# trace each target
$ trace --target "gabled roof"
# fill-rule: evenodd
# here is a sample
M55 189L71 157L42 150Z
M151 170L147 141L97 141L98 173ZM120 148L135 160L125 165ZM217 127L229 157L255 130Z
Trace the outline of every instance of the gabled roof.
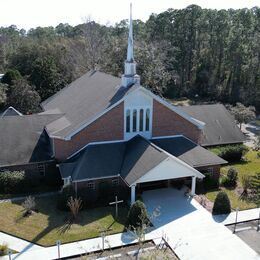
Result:
M50 110L58 112L64 115L63 119L55 122L50 126L47 126L48 132L52 135L64 138L82 126L82 124L92 121L99 115L108 109L124 97L124 95L135 88L134 86L128 88L120 87L121 79L98 71L90 71L79 78L53 96L41 103L42 106L47 113Z
M92 71L87 73L45 101L41 104L45 111L44 113L58 113L63 114L63 117L49 125L46 128L48 132L51 136L60 137L58 138L68 139L83 128L94 121L99 117L123 101L128 94L138 90L142 91L164 105L199 127L203 127L203 122L199 122L198 120L191 117L186 113L177 107L172 105L161 98L155 95L150 91L138 85L133 85L126 88L121 85L121 79L98 71Z
M49 138L45 130L44 129L45 125L55 120L61 116L59 115L40 115L36 114L34 115L18 116L14 116L4 117L0 118L0 148L0 167L15 165L19 165L31 163L36 162L47 161L53 159L53 153Z
M154 143L161 148L190 165L190 166L195 167L226 164L227 162L213 153L202 147L196 144L190 140L183 136L178 136L180 137L172 137L152 139L153 144Z
M215 165L226 163L225 161L203 148L196 145L187 139L182 137L170 138L167 143L167 146L164 139L149 141L138 135L128 141L123 142L96 144L92 144L88 146L76 155L72 157L60 165L60 171L63 179L71 176L73 181L79 181L116 176L120 175L122 178L129 186L133 184L151 170L168 158L176 160L180 162L185 166L192 170L196 157L205 156L202 158L197 158L200 163L195 166L211 165L215 163ZM177 151L173 149L168 149L171 145L170 141L176 142L172 145L185 145L185 149L182 151Z
M11 106L7 108L4 112L0 114L0 119L1 117L12 116L20 116L23 114L21 113L13 107Z
M205 125L203 129L203 136L201 145L203 146L220 145L224 144L241 143L245 141L245 137L236 124L235 120L225 107L221 104L215 104L211 105L202 105L184 106L178 107L182 110L191 116L201 121L205 122Z

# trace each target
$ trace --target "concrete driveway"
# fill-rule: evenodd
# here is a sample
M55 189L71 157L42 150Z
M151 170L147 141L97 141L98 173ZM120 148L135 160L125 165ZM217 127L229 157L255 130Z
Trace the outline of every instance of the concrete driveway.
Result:
M167 237L168 242L180 259L192 259L205 260L203 259L220 260L224 259L231 260L233 259L240 260L260 259L260 256L222 224L215 221L211 214L204 209L198 202L185 196L183 190L170 189L163 189L153 190L144 192L143 199L149 213L153 212L156 208L160 207L160 216L156 218L152 221L157 230Z

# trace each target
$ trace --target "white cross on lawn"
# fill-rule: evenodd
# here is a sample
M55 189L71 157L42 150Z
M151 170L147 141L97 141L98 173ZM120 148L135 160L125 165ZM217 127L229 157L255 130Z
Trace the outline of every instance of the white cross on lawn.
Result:
M110 202L109 205L115 205L115 210L116 214L115 215L117 219L118 216L118 204L122 203L124 201L122 200L118 200L117 196L115 196L115 201L114 202Z

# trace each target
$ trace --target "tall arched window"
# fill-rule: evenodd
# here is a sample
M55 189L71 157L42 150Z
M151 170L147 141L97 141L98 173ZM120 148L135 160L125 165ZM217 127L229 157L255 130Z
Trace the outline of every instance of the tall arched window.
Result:
M150 125L150 109L146 109L146 116L145 121L146 119L145 127L145 131L149 131Z
M139 122L139 131L143 131L143 118L144 110L142 109L140 109Z
M130 130L130 111L129 108L126 112L126 132L128 132L129 134Z
M135 108L133 111L133 132L136 132L137 130L137 111Z

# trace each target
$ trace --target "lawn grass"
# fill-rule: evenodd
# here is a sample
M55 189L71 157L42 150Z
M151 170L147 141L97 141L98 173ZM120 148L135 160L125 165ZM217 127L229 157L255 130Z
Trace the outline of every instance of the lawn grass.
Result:
M227 173L229 168L233 167L234 168L238 171L238 174L239 180L243 174L244 175L254 176L255 174L260 172L260 159L257 155L257 151L249 150L244 157L244 161L236 163L230 164L227 166L221 168L221 172L222 174L226 174Z
M0 230L43 246L49 246L54 245L57 240L61 240L62 243L64 243L86 239L96 237L100 235L99 231L109 228L111 229L108 234L118 233L124 231L126 218L128 210L126 206L119 207L119 216L116 221L113 216L114 212L114 207L103 207L81 211L79 214L77 224L70 225L66 224L69 216L69 212L63 212L57 209L56 206L57 196L52 196L50 197L40 198L36 199L36 203L38 212L29 217L22 217L23 209L21 205L17 203L9 203L11 202L0 203L0 217L1 221Z
M258 207L257 206L257 204L255 202L247 200L241 200L235 190L228 189L224 187L221 187L221 188L217 190L209 191L205 194L208 199L213 202L214 202L217 195L221 190L226 192L230 200L231 206L232 209L235 210L238 206L239 210L244 210L254 208Z
M227 175L228 169L232 167L236 169L238 172L238 186L241 186L240 181L240 180L243 175L254 176L258 173L260 172L260 158L257 157L257 152L252 150L249 150L244 157L244 161L236 163L230 164L221 168L221 174ZM228 189L222 186L219 190L207 191L205 195L210 200L214 202L218 192L220 191L220 189L226 192L229 198L231 203L231 207L234 209L238 207L241 210L243 210L257 207L257 201L249 200L241 200L238 193L237 193L235 189Z

